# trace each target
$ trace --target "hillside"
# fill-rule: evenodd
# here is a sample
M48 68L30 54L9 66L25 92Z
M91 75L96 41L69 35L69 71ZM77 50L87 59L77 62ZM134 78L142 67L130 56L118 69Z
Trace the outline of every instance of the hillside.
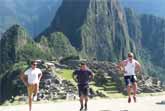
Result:
M10 27L15 24L18 24L26 28L26 29L31 36L34 37L36 36L44 30L50 23L55 15L56 11L61 3L61 1L59 0L21 0L1 0L0 3L0 32L4 32Z
M127 54L128 51L132 51L135 52L135 47L134 47L132 42L129 37L127 30L126 20L124 12L121 8L117 0L103 0L98 2L97 0L92 0L86 1L80 0L74 1L76 0L64 0L49 28L44 32L42 34L46 36L54 32L63 32L68 38L73 46L80 52L80 56L90 58L96 58L99 60L110 60L114 61L118 59L124 58Z
M51 58L49 52L45 53L44 50L39 47L37 43L33 42L35 41L31 39L24 29L18 25L14 25L6 31L2 36L2 37L0 41L0 68L0 95L1 101L7 98L12 94L8 89L13 90L14 87L11 87L12 85L11 79L18 77L19 71L21 69L26 67L23 66L27 66L27 62L23 63L21 61L29 61L29 60L41 58L46 59ZM18 63L20 64L17 64Z
M40 57L41 58L47 55L43 52L43 50L39 48L37 44L31 39L27 33L24 28L23 28L18 25L14 25L6 31L2 36L2 39L0 41L0 47L1 51L0 56L0 62L2 66L2 67L6 65L6 64L11 65L18 61L22 60L26 60L30 58L32 58L31 59ZM2 71L4 69L2 68L1 68ZM48 54L47 56L49 56Z
M123 9L117 0L104 0L100 1L94 0L87 1L77 0L78 1L72 0L64 0L58 11L51 24L41 35L49 36L52 32L63 32L69 40L73 47L79 52L79 57L91 59L95 58L98 60L106 60L115 62L127 57L127 52L131 51L135 53L136 58L143 64L145 72L153 76L157 76L163 80L165 78L163 75L164 71L163 66L164 68L165 50L164 46L165 34L164 26L165 19L151 15L146 15L138 14L134 11L130 9ZM160 57L158 59L157 55L159 53ZM40 37L36 38L40 40Z
M132 10L127 8L126 10L125 8L127 21L128 27L128 31L130 36L135 42L135 44L138 49L139 55L145 67L143 68L147 69L149 74L153 76L159 76L163 81L164 77L163 74L165 70L164 71L165 63L164 65L165 59L165 29L164 31L165 25L165 19L160 18L152 15L138 15ZM157 57L158 55L159 53L159 57Z

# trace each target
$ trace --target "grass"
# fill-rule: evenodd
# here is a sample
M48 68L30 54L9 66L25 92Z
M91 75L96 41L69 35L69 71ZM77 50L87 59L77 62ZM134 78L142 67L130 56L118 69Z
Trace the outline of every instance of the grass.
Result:
M119 98L124 98L128 97L124 95L123 94L118 92L117 90L116 83L112 81L112 78L108 78L108 82L101 86L97 86L95 82L93 80L90 84L90 87L95 91L93 92L98 91L107 96L106 98L114 98L112 99ZM77 84L72 78L72 76L73 70L66 69L62 69L58 71L56 71L59 77L63 78L63 79L71 81L76 87L76 83ZM156 96L165 95L165 92L161 92L159 93L142 93L137 95L141 97L150 96ZM4 106L14 105L18 105L22 104L23 105L28 103L26 102L24 102L14 101L14 103L10 103L10 101L6 101L3 105ZM58 102L62 102L65 100L58 100L54 101L46 101L34 102L34 104L43 103ZM54 70L53 71L54 73Z
M98 91L97 90L101 92L105 95L110 98L123 98L128 97L119 92L118 91L116 86L117 86L115 82L112 81L112 78L108 78L108 82L101 86L97 86L95 82L93 80L90 84L90 86L94 91ZM63 69L57 72L59 76L66 80L67 80L71 81L74 85L78 84L73 80L72 76L73 70L65 69ZM137 95L139 96L155 96L164 95L165 93L165 92L162 92L158 93L143 93Z
M97 91L101 92L108 97L113 98L118 98L125 97L123 94L118 92L116 87L116 83L112 81L112 78L109 78L107 83L101 86L97 86L95 82L94 81L90 83L90 87L95 91ZM66 69L62 69L62 70L57 71L58 75L59 76L66 80L67 80L71 81L74 85L78 84L73 80L72 76L73 70Z
M65 69L63 69L59 71L58 74L59 76L66 80L68 80L72 81L73 80L72 76L73 70Z
M73 80L72 76L73 70L67 69L62 69L58 71L56 71L59 77L65 80L71 81L73 85L75 85L76 87L77 83Z
M99 91L103 93L103 94L109 98L120 98L127 97L121 93L120 94L116 88L115 84L112 83L114 82L108 83L112 85L110 85L96 86L94 82L89 86L95 91L98 90Z

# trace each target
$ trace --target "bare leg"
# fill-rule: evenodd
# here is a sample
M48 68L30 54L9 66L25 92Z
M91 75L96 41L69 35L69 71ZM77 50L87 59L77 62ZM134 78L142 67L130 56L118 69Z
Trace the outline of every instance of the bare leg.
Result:
M133 96L136 96L137 88L137 83L135 81L133 84Z
M84 97L82 96L80 96L80 103L81 107L80 110L84 109L83 108L83 101Z
M133 94L134 102L136 102L136 98L137 88L137 83L135 81L133 84Z
M129 83L127 87L128 99L128 103L132 102L131 101L131 87Z
M37 101L37 95L39 91L39 84L35 84L34 87L34 99L33 97L34 101Z
M29 111L33 110L32 109L32 96L29 96Z
M87 106L88 100L88 96L85 96L85 110L87 110Z
M131 86L129 85L128 84L127 89L128 97L132 96L131 95Z
M29 102L28 100L29 104L29 111L33 110L32 109L32 99L33 95L32 91L32 87L33 86L29 85L27 86L28 96Z

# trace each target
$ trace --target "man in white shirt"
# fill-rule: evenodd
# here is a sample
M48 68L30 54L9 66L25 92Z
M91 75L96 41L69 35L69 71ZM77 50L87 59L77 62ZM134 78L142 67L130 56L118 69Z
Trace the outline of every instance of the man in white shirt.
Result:
M35 67L37 66L37 63L34 61L32 61L31 64L31 68L27 69L24 73L25 74L21 74L21 79L27 87L29 100L29 111L33 110L32 109L32 105L33 93L34 95L34 99L37 100L37 94L39 90L39 83L42 76L42 73L40 69Z
M124 79L127 87L128 97L128 103L132 102L131 101L131 85L133 88L133 96L134 102L136 102L136 98L137 86L137 80L135 72L136 73L142 72L141 71L141 65L138 61L134 59L134 54L130 52L129 54L128 52L128 58L125 60L121 62L120 62L118 66L119 70L124 72Z

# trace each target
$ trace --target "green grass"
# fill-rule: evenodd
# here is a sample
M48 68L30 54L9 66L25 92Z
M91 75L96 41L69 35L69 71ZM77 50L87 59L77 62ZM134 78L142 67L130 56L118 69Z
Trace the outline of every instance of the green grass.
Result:
M104 86L96 86L94 83L89 86L95 91L98 90L98 91L103 93L103 94L109 98L120 98L127 97L121 93L120 94L116 88L116 85L115 87L113 83L111 86L102 85Z
M57 72L59 76L66 80L68 80L72 81L73 80L72 76L73 70L65 69L63 69Z
M110 98L122 98L127 97L121 93L118 92L116 85L116 83L112 81L112 78L108 78L108 82L101 86L97 86L95 82L94 81L90 83L90 87L95 91L97 91L97 90L101 92L105 95ZM57 72L59 76L66 80L67 80L71 81L74 85L78 84L73 80L72 76L73 70L65 69L63 69ZM138 95L141 96L156 96L165 94L165 92L162 93L162 92L158 93L142 93Z
M90 83L90 87L95 91L99 90L97 91L101 92L108 97L113 98L118 98L125 97L123 94L118 92L116 87L116 83L112 81L112 78L110 78L109 77L108 82L101 86L96 86L96 83L94 81ZM72 76L73 70L65 69L61 69L63 70L59 70L57 73L59 74L57 75L63 78L63 79L71 81L74 85L78 84L73 80Z
M71 81L72 84L76 86L77 86L77 83L73 80L72 76L73 70L67 69L62 69L58 71L56 71L59 77L65 80Z

